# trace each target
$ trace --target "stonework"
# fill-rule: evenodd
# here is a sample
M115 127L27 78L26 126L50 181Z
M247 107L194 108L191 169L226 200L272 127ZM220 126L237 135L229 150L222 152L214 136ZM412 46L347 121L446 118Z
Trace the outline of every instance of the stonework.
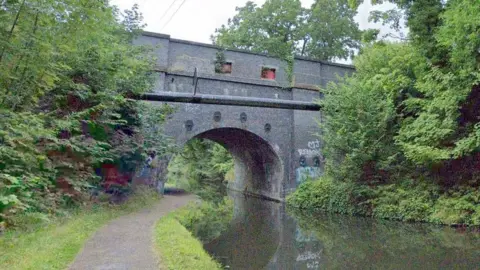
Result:
M323 172L323 159L321 147L321 138L316 135L319 131L317 122L321 120L321 112L219 105L169 103L177 109L165 125L165 132L174 138L180 146L195 137L210 139L223 145L234 155L236 180L232 188L245 192L277 200L282 200L308 177L315 177ZM166 35L146 32L134 42L139 45L154 45L157 58L157 82L152 92L172 92L222 95L304 101L313 101L322 97L322 89L331 81L355 71L351 66L299 58L295 59L292 81L288 81L286 63L278 59L265 55L238 50L223 50L212 45L173 39ZM231 63L231 73L215 73L216 55L221 50L224 54L226 62ZM269 74L270 79L262 79L262 73L265 68L274 69L275 75Z

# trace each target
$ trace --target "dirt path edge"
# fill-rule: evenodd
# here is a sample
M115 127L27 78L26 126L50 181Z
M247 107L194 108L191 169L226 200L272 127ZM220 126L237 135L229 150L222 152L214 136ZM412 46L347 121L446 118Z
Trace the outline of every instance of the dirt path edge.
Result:
M153 250L154 240L154 225L161 217L172 211L185 205L191 201L196 200L196 196L183 194L179 195L165 195L156 205L143 210L117 218L98 230L87 242L68 269L75 270L118 270L143 269L148 270L160 269L161 263L158 257Z

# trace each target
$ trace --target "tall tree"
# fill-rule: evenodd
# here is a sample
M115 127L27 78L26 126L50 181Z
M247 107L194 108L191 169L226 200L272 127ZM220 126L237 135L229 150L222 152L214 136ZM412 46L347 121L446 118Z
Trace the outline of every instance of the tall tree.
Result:
M260 7L251 1L247 2L245 6L236 8L237 14L233 18L228 20L228 25L215 30L216 34L212 38L215 44L229 48L234 48L250 50L255 52L268 53L277 56L284 56L290 54L298 46L298 42L301 37L301 33L304 29L305 24L304 17L304 11L299 0L291 0L287 1L281 0L268 0Z
M419 51L433 63L441 63L443 57L446 52L437 42L434 35L437 29L442 24L441 15L445 9L443 0L371 0L371 4L382 4L388 2L397 5L392 9L384 11L373 11L370 15L370 20L376 22L381 22L390 26L398 31L402 28L402 21L409 30L409 38ZM355 7L364 2L363 0L349 0L350 6Z
M151 89L154 79L151 73L155 60L149 48L132 45L132 39L141 26L141 17L136 8L123 14L106 0L9 0L0 2L0 222L22 212L37 212L52 213L61 205L80 200L88 189L98 184L100 179L95 169L106 163L123 164L125 160L130 164L140 163L146 146L159 153L164 152L165 141L160 137L142 136L142 130L152 130L150 120L140 117L138 104L127 99L131 92L138 94ZM165 111L152 109L155 114L154 123L158 123ZM72 193L66 193L59 187L65 184L78 195L72 200Z
M228 20L228 24L216 30L211 40L216 44L228 48L248 49L252 51L265 53L285 59L295 54L323 60L332 60L336 58L348 59L352 54L352 49L358 48L360 36L358 25L354 22L355 10L350 8L346 0L333 1L317 0L310 9L302 8L300 0L267 0L261 7L249 1L244 7L237 7L237 13L233 18Z
M333 58L348 59L354 55L355 49L359 48L359 41L361 37L358 25L353 19L356 14L356 10L350 8L346 0L338 0L334 1L328 0L317 0L308 12L307 21L307 27L304 38L310 42L306 42L306 48L301 50L301 55L306 55L313 58L325 60L333 60Z

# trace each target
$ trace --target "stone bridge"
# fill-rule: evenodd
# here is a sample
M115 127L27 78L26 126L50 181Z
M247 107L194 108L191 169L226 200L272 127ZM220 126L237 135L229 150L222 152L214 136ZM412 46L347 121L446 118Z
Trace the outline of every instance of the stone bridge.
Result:
M323 161L321 139L315 134L319 131L317 122L321 120L321 111L314 111L260 107L208 104L170 103L178 109L165 124L165 133L175 138L180 146L193 138L202 138L211 140L221 144L231 153L235 161L235 182L230 188L255 195L276 200L283 200L287 194L291 192L308 176L319 176L323 170ZM226 97L253 98L283 101L308 102L321 98L321 90L329 82L354 71L351 66L299 58L294 59L293 72L287 72L287 63L267 55L238 50L224 50L212 45L173 39L167 35L145 32L134 43L140 45L154 45L157 58L157 83L151 94L184 94L213 95Z

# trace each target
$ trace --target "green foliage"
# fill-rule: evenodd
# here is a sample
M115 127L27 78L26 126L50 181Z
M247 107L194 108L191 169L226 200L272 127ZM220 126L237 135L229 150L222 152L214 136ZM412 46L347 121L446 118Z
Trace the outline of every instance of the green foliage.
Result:
M398 146L393 143L395 137L403 121L404 115L402 102L408 97L412 97L418 94L414 88L416 78L424 73L425 67L419 56L412 47L400 44L378 44L365 49L355 60L357 71L351 78L346 78L335 84L330 84L325 92L325 98L319 102L323 105L324 120L321 125L322 131L322 138L325 142L326 171L337 179L356 181L364 176L366 167L376 172L399 165L402 159ZM372 177L367 175L368 178L380 178L380 174L375 173Z
M475 188L468 187L462 186L464 187L459 187L448 190L446 193L439 197L437 203L433 209L433 213L430 218L430 221L435 223L458 224L469 224L480 225L480 209L479 205L480 201L480 192Z
M9 220L14 216L23 212L53 214L62 208L88 198L87 191L98 184L100 180L94 169L105 163L114 163L128 171L134 170L137 164L141 163L146 149L156 149L160 153L165 152L169 143L161 136L149 137L152 119L141 118L139 112L146 107L126 98L131 94L139 94L151 89L154 79L151 71L156 63L150 48L132 45L132 40L140 30L141 17L135 5L132 10L122 13L106 1L80 1L22 0L18 1L2 1L0 12L0 107L0 221ZM158 117L169 112L168 108L157 108L158 126L163 118Z
M318 210L336 213L349 214L356 214L360 210L355 208L353 204L354 198L352 194L352 185L345 183L338 183L327 176L316 181L308 181L299 186L295 192L287 198L287 203L292 206L303 209Z
M233 201L227 197L224 197L222 202L216 203L205 201L197 203L192 203L182 209L175 211L175 218L197 238L206 243L218 237L228 228L229 224L233 217Z
M237 14L229 20L227 25L217 29L212 37L214 43L224 47L250 50L256 52L267 53L285 60L295 54L306 56L322 60L332 60L336 58L347 59L354 55L352 50L359 47L360 32L353 18L357 12L348 6L346 0L338 1L316 0L310 9L302 8L300 1L268 0L261 7L250 1L245 6L236 8Z
M170 217L161 218L155 226L155 249L160 257L161 259L161 267L166 267L166 269L177 270L189 269L212 270L222 269L219 263L212 259L209 255L203 248L202 244L173 217L169 216Z
M369 202L372 206L372 216L379 218L393 219L407 221L429 221L428 217L432 214L432 209L435 200L438 196L438 189L435 185L418 184L420 183L414 184L410 181L406 181L399 184L393 184L381 186L377 186L373 191L372 198Z
M225 65L226 61L225 55L223 51L218 51L217 53L216 51L215 68L215 72L217 73L221 73L223 72L222 68L224 63Z
M361 38L361 32L358 28L358 24L353 19L357 14L356 10L349 7L346 0L331 1L327 0L316 0L307 12L306 30L304 32L305 36L303 38L305 49L300 54L317 59L332 61L336 59L349 59L353 57L356 49L360 46L359 42Z
M182 152L175 156L173 160L169 163L167 181L198 195L204 200L215 201L222 198L226 191L226 185L225 176L233 167L233 160L231 155L225 148L218 144L211 141L194 139L188 142L185 146Z
M480 191L474 188L458 187L443 191L436 184L423 180L419 181L407 180L394 184L370 186L356 183L344 183L324 177L316 181L304 183L292 194L287 199L287 203L296 208L310 210L318 210L335 213L371 216L377 218L405 221L430 222L439 224L454 225L458 224L479 225L480 208L478 204L480 200Z
M268 1L260 7L250 1L243 7L237 7L236 10L239 13L229 20L227 26L223 25L220 29L216 29L216 35L211 37L214 43L227 48L233 47L233 48L250 50L255 52L268 53L277 56L283 56L290 55L300 39L298 36L301 29L303 11L300 1L296 0L292 1Z
M380 218L448 224L478 224L478 155L480 148L479 114L480 88L480 59L479 42L480 11L475 0L454 0L444 4L440 0L403 1L393 1L402 12L410 31L408 42L399 43L372 42L372 37L365 37L367 42L354 62L357 70L355 74L329 86L322 101L324 118L321 124L322 137L325 142L326 174L340 187L346 183L352 184L348 202L357 202L343 208L355 207L353 211ZM330 196L343 201L346 195L334 196L337 192L322 179L319 184L310 184L300 189L290 200L295 205L322 209L335 212L325 201L331 201ZM374 14L374 18L398 23L397 12ZM351 1L354 6L362 1ZM359 211L357 205L362 205Z
M26 213L13 217L17 220L22 220L21 226L14 231L9 229L0 239L0 269L66 269L75 258L82 248L87 240L100 228L113 219L118 217L141 209L151 205L159 200L159 196L156 192L149 190L139 190L122 205L114 205L107 203L93 204L89 204L63 216L45 221L42 213Z

